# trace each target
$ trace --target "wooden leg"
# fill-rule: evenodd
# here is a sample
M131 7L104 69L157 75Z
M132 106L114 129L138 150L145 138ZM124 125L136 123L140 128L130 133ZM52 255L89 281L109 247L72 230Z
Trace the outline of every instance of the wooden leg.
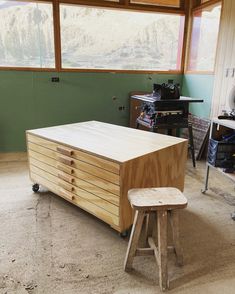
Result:
M168 289L168 279L167 260L167 211L158 211L157 223L158 225L158 239L159 265L159 284L162 291Z
M173 243L175 251L177 263L178 266L182 266L183 264L183 254L182 249L180 245L179 230L179 217L178 210L173 210L171 211L170 212L170 221L172 229L173 239Z
M135 213L134 222L133 224L129 242L128 245L126 256L124 264L124 270L127 271L131 270L134 257L135 256L141 231L142 226L145 214L143 211L136 211Z
M143 243L144 247L147 247L148 245L148 237L149 237L153 235L153 229L155 218L155 212L148 212L146 216L144 225L144 229L142 229L143 233Z

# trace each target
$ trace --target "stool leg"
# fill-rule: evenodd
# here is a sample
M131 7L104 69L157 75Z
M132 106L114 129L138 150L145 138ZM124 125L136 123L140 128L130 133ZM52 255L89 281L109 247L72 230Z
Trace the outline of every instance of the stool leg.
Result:
M172 229L173 238L173 242L176 255L177 264L178 266L182 266L183 264L183 254L182 249L180 245L179 230L179 215L177 210L173 210L171 211L170 212L170 221Z
M124 264L124 270L127 271L131 270L133 261L136 251L138 244L139 239L144 218L145 214L145 212L136 210L133 224L129 242L128 245L126 256Z
M168 279L167 260L167 211L158 211L157 217L158 229L158 242L159 262L159 284L162 291L168 289Z
M155 218L155 212L148 212L146 216L146 221L144 230L143 235L143 239L145 248L147 245L148 247L148 237L152 236L153 234L153 232L154 220L156 223Z

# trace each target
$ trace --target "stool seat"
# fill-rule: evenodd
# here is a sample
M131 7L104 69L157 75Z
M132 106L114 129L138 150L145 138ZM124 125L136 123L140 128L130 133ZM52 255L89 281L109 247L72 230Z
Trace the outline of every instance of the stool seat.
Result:
M150 188L132 189L128 191L128 198L132 207L138 210L148 210L154 211L166 209L166 210L177 209L185 208L187 205L187 200L183 194L179 189L171 187L162 187L158 188Z

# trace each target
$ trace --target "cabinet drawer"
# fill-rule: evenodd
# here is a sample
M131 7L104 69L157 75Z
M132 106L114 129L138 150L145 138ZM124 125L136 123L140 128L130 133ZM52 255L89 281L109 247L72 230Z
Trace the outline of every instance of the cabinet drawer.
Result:
M61 188L73 193L83 198L88 201L89 201L98 206L109 212L115 214L117 217L119 214L119 206L115 205L112 203L102 198L83 189L65 181L58 177L42 169L30 164L30 171L33 173L45 178L51 182L57 185ZM105 193L104 196L106 196ZM56 174L56 169L55 172Z
M70 175L74 175L75 177L79 179L84 180L89 183L95 186L99 187L116 195L116 196L120 196L120 186L116 184L114 184L106 180L100 178L81 170L71 167L68 166L62 163L57 163L56 168Z
M39 145L32 143L28 142L28 146L29 154L30 156L30 152L33 151L39 153L40 155L44 155L68 166L76 168L76 169L84 171L99 178L104 179L112 183L119 185L119 175L108 171L83 161L78 160L68 156L62 155L59 153Z
M47 140L42 138L28 133L27 138L29 143L33 143L39 146L41 146L47 149L48 149L47 155L48 154L54 155L49 151L53 151L63 155L71 157L78 160L83 161L100 168L111 172L117 174L119 174L120 168L119 164L115 162L96 156L80 150L78 150L68 146L65 146L61 144Z
M114 184L119 185L119 175L112 173L102 169L89 164L85 162L76 160L77 159L72 159L69 157L61 155L58 155L56 159L57 159L57 161L66 165L74 168L75 169L87 172L87 173L97 177L105 180Z
M97 186L109 192L118 196L120 196L120 186L116 184L110 182L106 180L93 175L86 172L64 164L57 161L56 160L36 152L29 149L28 152L29 156L29 160L36 160L40 163L38 164L43 163L50 166L55 167L59 170L63 171L69 175L73 175L78 178L86 181L93 185Z
M109 225L119 226L119 217L105 210L86 200L80 197L79 196L67 191L62 188L58 187L53 183L49 181L45 178L32 172L31 173L31 177L33 181L39 183L47 188L51 191L72 203L76 205L90 213L99 218L107 223L111 224Z
M30 157L29 160L31 166L32 164L32 168L36 167L39 168L44 171L48 172L53 175L66 182L67 183L74 185L86 191L94 194L105 200L110 202L117 206L119 206L119 198L117 195L110 193L110 192L83 180L78 178L76 178L76 174L74 172L71 174L66 173L54 167L39 161L37 159Z

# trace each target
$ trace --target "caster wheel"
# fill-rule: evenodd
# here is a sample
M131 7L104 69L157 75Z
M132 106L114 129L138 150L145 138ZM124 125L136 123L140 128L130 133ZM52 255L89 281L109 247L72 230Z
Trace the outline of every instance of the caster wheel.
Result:
M126 231L121 232L120 235L121 238L127 238L129 233L127 229Z
M35 192L35 193L39 191L39 185L37 184L33 184L32 187L33 192Z

